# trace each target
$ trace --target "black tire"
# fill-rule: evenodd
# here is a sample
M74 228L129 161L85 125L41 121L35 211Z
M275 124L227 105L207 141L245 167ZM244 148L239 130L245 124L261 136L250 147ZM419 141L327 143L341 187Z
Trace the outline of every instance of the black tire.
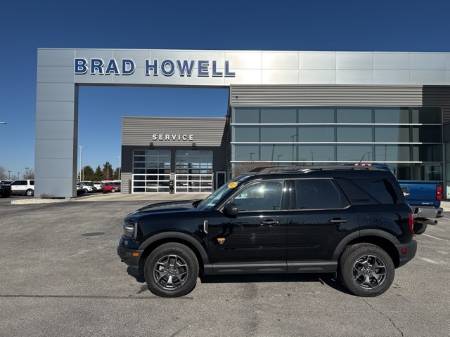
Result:
M346 248L340 259L339 272L339 278L348 291L356 296L369 297L375 297L385 292L392 285L395 275L395 267L392 259L386 251L377 245L366 243L351 245ZM380 275L384 273L384 277L377 278L374 275ZM373 275L372 271L376 273Z
M25 194L27 195L25 196L34 196L34 191L32 189L28 189Z
M195 253L188 247L179 243L172 242L170 243L163 244L152 251L145 261L144 271L144 275L148 288L154 294L163 297L178 297L183 296L191 292L195 288L199 271L199 266ZM157 281L158 270L157 263L163 261L168 256L176 256L180 258L181 263L186 265L185 269L180 267L186 276L175 289L169 289L163 286L164 281L165 282L169 280L164 277L159 278L160 282ZM178 276L173 276L176 281Z

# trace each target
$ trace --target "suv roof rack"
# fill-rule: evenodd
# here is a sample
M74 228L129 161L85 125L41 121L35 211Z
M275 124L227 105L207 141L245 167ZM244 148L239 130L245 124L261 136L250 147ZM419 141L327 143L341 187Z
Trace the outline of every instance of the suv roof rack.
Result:
M372 170L389 171L389 167L385 164L373 163L357 163L353 164L331 165L316 166L308 165L273 166L259 167L252 169L249 173L263 174L278 173L307 173L313 171L336 170Z

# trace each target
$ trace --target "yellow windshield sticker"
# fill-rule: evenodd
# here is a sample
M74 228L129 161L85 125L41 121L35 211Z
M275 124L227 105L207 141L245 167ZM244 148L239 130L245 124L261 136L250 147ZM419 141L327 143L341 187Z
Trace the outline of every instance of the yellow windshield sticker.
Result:
M239 184L235 181L232 181L228 183L228 188L233 189L237 187L238 185Z

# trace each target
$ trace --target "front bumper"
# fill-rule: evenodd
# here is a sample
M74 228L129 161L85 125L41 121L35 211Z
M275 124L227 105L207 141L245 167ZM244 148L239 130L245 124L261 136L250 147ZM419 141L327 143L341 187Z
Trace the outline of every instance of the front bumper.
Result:
M411 240L409 243L396 245L397 251L398 249L399 259L399 267L402 266L412 260L416 254L417 250L417 243L415 240Z
M122 236L119 243L117 250L119 256L122 262L126 263L127 265L132 266L138 267L139 263L143 250L139 250L137 244L133 240L126 237Z

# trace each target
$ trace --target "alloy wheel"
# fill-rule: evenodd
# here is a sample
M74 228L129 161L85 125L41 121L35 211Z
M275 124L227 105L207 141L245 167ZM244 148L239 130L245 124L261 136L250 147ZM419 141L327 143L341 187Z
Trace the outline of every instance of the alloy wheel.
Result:
M166 290L175 290L181 287L186 281L188 277L188 266L185 260L181 256L174 254L166 255L160 258L155 264L153 270L153 276L156 283L162 288Z
M373 289L382 285L386 278L386 266L384 262L378 257L374 255L363 255L357 259L353 265L352 273L354 282L359 286L364 289Z

